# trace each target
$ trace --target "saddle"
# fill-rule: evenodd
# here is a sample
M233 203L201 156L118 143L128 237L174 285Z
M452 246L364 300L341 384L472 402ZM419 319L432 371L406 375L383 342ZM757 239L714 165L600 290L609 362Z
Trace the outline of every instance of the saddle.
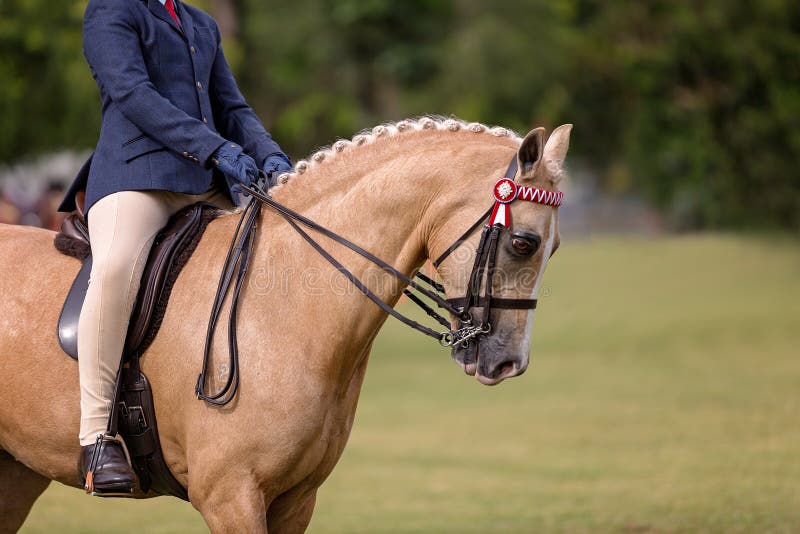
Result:
M148 258L128 328L114 412L117 416L115 423L129 450L133 467L138 477L141 491L174 496L188 501L188 494L168 469L162 454L149 381L140 368L139 359L153 341L160 327L174 282L196 248L208 224L222 212L217 207L207 202L199 202L183 209L172 216L167 224L156 236ZM73 212L67 216L54 240L55 248L64 254L80 259L83 263L68 293L58 321L58 339L63 350L72 358L77 359L77 337L79 316L86 293L92 261L87 224L80 212Z

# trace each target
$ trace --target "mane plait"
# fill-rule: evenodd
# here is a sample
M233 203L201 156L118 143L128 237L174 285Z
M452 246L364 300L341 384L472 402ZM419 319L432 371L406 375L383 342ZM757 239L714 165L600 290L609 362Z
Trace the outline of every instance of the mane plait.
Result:
M329 146L320 149L306 159L298 161L292 171L281 174L278 178L278 184L285 184L294 176L303 174L311 167L332 159L338 154L356 149L362 146L369 145L380 139L396 137L409 133L434 130L445 132L455 132L466 131L474 133L521 140L520 136L511 130L499 126L492 127L476 122L469 123L460 119L435 116L424 116L416 118L402 120L394 123L386 123L359 132L351 140L341 139Z

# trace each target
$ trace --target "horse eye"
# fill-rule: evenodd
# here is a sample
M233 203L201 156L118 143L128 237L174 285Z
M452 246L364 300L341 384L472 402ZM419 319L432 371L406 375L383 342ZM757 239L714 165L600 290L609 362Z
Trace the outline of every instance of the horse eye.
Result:
M516 234L511 237L511 245L515 253L519 255L528 256L533 254L538 250L540 242L539 236L529 235L524 236Z

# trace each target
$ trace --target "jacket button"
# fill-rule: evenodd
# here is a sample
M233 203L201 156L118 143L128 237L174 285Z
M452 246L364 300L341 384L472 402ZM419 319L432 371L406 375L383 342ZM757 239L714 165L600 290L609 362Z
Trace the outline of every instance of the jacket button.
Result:
M188 157L189 155L190 154L186 151L185 151L181 154L185 157Z
M198 88L198 89L202 89L202 85L201 82L197 81L196 84Z
M196 50L194 46L191 46L190 49L191 53L194 54L196 53Z
M205 124L208 124L208 121L206 117L202 117L204 118L202 119Z

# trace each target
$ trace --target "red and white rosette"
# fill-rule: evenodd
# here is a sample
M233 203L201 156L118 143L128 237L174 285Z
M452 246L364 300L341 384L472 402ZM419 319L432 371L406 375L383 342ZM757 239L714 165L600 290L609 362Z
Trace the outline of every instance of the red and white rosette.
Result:
M493 192L495 200L495 204L489 220L489 225L492 226L498 224L505 227L510 227L511 223L510 203L517 199L518 187L514 181L508 178L502 178L495 184Z

